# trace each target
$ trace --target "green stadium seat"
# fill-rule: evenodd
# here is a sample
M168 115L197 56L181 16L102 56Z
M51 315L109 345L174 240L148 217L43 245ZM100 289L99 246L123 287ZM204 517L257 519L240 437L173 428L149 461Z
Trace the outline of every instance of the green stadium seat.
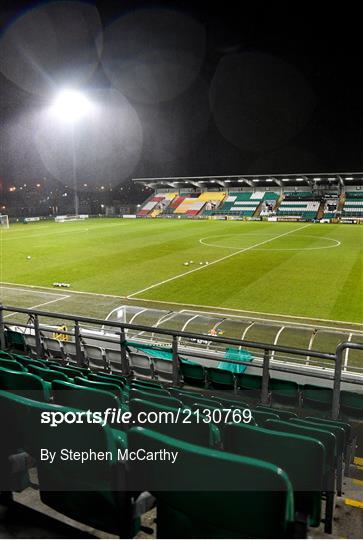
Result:
M11 360L13 359L13 355L5 351L1 350L0 351L0 358Z
M136 381L132 381L130 385L130 389L134 389L137 390L150 392L154 393L168 397L170 397L170 392L166 389L162 387L156 386L150 386L141 384Z
M122 392L124 388L126 388L126 384L123 378L121 377L115 377L99 375L99 373L92 373L88 374L88 376L89 381L102 382L117 385Z
M336 440L336 456L337 478L337 490L339 497L342 491L343 473L343 460L345 453L346 448L345 443L346 436L344 427L331 423L329 424L323 422L323 421L319 423L312 421L307 418L293 418L289 421L295 422L301 425L309 425L321 429L325 429L335 434Z
M286 474L281 469L266 462L198 446L139 427L131 429L128 434L129 446L131 452L141 448L154 452L162 448L167 451L180 452L175 463L153 461L147 462L137 461L131 462L130 473L134 489L146 489L156 496L157 504L157 536L161 538L247 538L280 538L289 536L289 524L294 520L293 493L291 484Z
M319 527L321 519L321 507L325 462L325 449L322 443L312 438L295 434L289 434L244 424L226 424L223 431L223 443L225 451L267 461L282 468L287 474L292 483L295 494L295 508L308 522L310 526Z
M278 379L270 379L269 387L271 396L271 400L272 404L284 404L292 406L298 406L300 397L299 389L299 385L295 382L286 380Z
M24 336L22 332L15 331L8 328L5 330L6 342L10 347L15 347L23 349L25 348L25 341Z
M55 380L52 384L54 399L55 403L68 407L81 409L86 411L89 410L93 412L103 412L107 409L121 409L121 402L114 394L108 391L90 388L71 383ZM123 429L122 425L116 423L112 426L118 429Z
M17 359L32 360L32 357L29 356L24 353L20 353L12 352L10 353L9 353L13 359Z
M205 405L206 407L210 406L216 408L222 408L222 403L216 399L213 399L205 397L199 394L200 395L189 395L181 393L180 394L179 392L178 397L182 402L184 406L191 406L196 403L198 402L201 406Z
M133 419L137 420L140 413L147 414L150 412L154 412L158 414L163 413L167 413L173 416L173 422L161 421L157 423L152 422L148 423L135 422L141 426L175 438L190 442L201 446L214 447L220 447L221 441L221 437L219 429L215 424L200 422L195 414L188 411L185 415L178 412L178 408L168 406L149 401L138 399L132 399L130 402L130 410L133 415ZM175 421L179 416L179 422ZM187 422L182 421L187 419Z
M27 370L22 364L17 361L12 359L8 359L0 358L0 367L14 371L26 372Z
M49 401L50 397L50 386L39 377L31 373L25 372L8 370L0 367L0 389L8 391L21 396L40 401Z
M168 396L164 396L164 395L146 391L142 391L138 389L131 388L129 392L129 400L136 399L140 399L157 403L161 405L164 405L172 407L184 407L181 401L175 398Z
M71 368L67 366L58 366L57 365L56 370L61 372L65 374L70 378L74 378L75 377L80 376L81 372L79 370Z
M122 400L123 398L122 390L120 389L119 385L107 382L102 382L90 380L84 377L75 377L74 382L75 384L101 390L104 390L113 393L118 399Z
M309 416L305 419L317 423L324 424L328 426L331 424L343 428L345 432L345 459L346 475L349 476L349 466L352 460L354 454L355 440L355 434L350 423L344 422L340 420L334 420L325 418Z
M47 367L49 368L56 369L60 366L63 366L64 368L64 363L58 362L59 361L48 360L46 364Z
M312 421L307 418L293 418L289 421L294 422L300 425L315 427L315 426L319 429L325 429L330 432L334 434L336 438L336 455L342 455L344 450L345 444L345 431L343 427L337 425L332 423L328 424L322 421L319 423Z
M16 411L6 405L14 401L18 396L0 389L0 419L1 433L0 456L0 492L3 496L6 492L10 494L14 491L21 491L29 486L29 477L26 465L22 459L22 467L15 472L10 466L10 456L16 456L21 453L24 457L24 443L20 427L24 417L23 411ZM5 402L3 396L9 396Z
M160 382L152 380L150 380L135 378L137 379L134 379L130 380L130 385L135 384L142 385L146 387L153 388L164 388L163 384Z
M180 369L182 376L184 384L192 386L203 387L205 386L206 378L206 374L205 369L202 365L188 363L181 361L180 365Z
M106 377L114 380L118 380L125 385L126 385L128 381L127 377L124 376L120 374L108 372L106 373L102 371L97 371L92 373L98 375L96 376Z
M325 388L314 385L307 384L303 386L303 394L302 405L304 409L308 409L320 411L330 411L332 406L332 400L333 392L330 388Z
M218 400L219 404L220 402L224 408L230 408L234 409L245 408L249 408L249 404L248 403L241 400L223 398L220 396L214 396L214 395L209 397L212 399Z
M45 412L57 412L65 414L77 410L50 404L42 403L0 391L0 409L1 425L8 418L16 419L14 432L18 437L17 443L35 458L39 457L42 448L57 452L57 459L51 464L46 461L37 460L40 496L43 503L64 515L94 528L126 538L134 536L138 530L138 520L133 517L132 503L126 488L126 475L124 466L117 460L117 451L121 446L119 433L107 426L103 427L98 424L71 424L65 422L52 429L40 422L40 413ZM61 461L59 457L63 448L68 448L78 452L87 451L91 448L95 451L111 452L112 460L85 462L81 465L79 461Z
M294 412L289 411L289 410L270 407L262 405L257 405L255 410L259 411L260 410L266 412L270 412L276 414L283 420L289 420L292 418L298 418L298 415Z
M168 391L172 394L182 395L198 397L204 397L202 398L210 397L203 393L199 391L199 390L182 388L178 387L174 387L170 386L169 388L168 386Z
M237 385L239 389L243 391L243 395L246 399L249 398L261 398L262 382L262 378L260 375L256 375L244 373L239 373L241 374L237 374Z
M207 412L203 412L206 411L210 411L210 412L223 408L218 403L214 403L207 400L199 401L197 401L185 407L187 408L191 408L192 411L195 412L198 410L200 414L204 414L207 415Z
M336 458L336 438L333 432L323 429L313 427L309 425L304 425L291 421L286 421L271 419L266 421L264 427L277 431L288 433L298 434L313 438L321 442L325 448L325 461L326 467L324 473L324 490L326 494L325 526L324 531L329 534L332 534L332 528L334 508L335 482Z
M40 367L35 365L29 364L28 368L29 372L30 372L40 377L45 381L51 382L54 380L60 380L64 381L71 382L71 381L68 376L61 372L53 369L48 369Z
M41 367L46 367L47 363L44 361L39 359L35 359L28 357L20 355L14 354L14 359L20 363L24 366L27 367L29 364L34 365Z
M217 389L234 390L235 388L235 379L234 375L231 371L222 369L215 368L206 368L208 381L210 387Z
M91 371L88 367L82 367L77 364L74 362L68 362L65 367L76 370L80 373L84 375L88 375Z
M266 411L263 411L259 409L250 409L252 414L252 417L258 426L264 427L266 422L272 419L277 420L281 419L280 418L278 414L271 411L270 412Z
M334 420L325 418L310 416L304 418L307 420L317 423L319 423L326 424L327 426L331 425L340 427L344 429L345 433L345 441L346 443L350 441L352 434L352 427L349 423L338 420Z
M350 391L346 391L342 390L340 397L340 414L343 419L347 418L359 421L363 421L363 394L355 393Z

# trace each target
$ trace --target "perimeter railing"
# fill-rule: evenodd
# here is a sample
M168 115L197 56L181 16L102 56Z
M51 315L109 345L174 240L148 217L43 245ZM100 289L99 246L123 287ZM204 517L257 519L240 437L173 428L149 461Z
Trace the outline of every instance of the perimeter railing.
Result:
M73 331L62 330L62 334L72 337L75 343L77 362L82 365L82 330L80 322L98 328L97 335L92 336L87 332L87 339L101 341L105 343L115 343L114 339L102 335L99 331L101 327L114 328L114 336L118 336L120 355L120 369L126 375L130 374L130 366L128 361L126 331L129 330L160 335L169 337L171 341L172 362L173 366L172 372L173 384L179 384L180 379L179 342L181 338L188 340L206 340L206 335L195 333L122 322L108 321L101 319L8 306L0 305L0 346L3 350L6 346L6 334L7 326L15 326L19 328L28 329L34 334L37 354L41 357L44 353L42 342L42 332L54 332L55 327L45 324L41 325L39 319L43 318L60 321L69 321L73 323ZM208 341L216 344L250 348L263 354L262 367L262 382L261 399L262 403L268 404L268 390L270 369L294 374L299 372L290 367L270 367L271 356L277 352L295 356L308 356L312 358L333 362L334 366L333 385L333 393L331 415L333 419L338 418L343 364L343 355L346 349L363 350L363 344L345 341L337 346L335 353L326 353L318 351L255 341L242 340L220 336L207 335ZM28 316L28 323L17 322L11 323L6 323L6 314L22 314ZM251 366L250 362L227 359L232 364ZM330 380L333 378L322 371L317 378ZM187 355L203 358L203 351ZM220 361L206 354L206 358L212 361ZM362 384L357 382L352 381L352 384Z

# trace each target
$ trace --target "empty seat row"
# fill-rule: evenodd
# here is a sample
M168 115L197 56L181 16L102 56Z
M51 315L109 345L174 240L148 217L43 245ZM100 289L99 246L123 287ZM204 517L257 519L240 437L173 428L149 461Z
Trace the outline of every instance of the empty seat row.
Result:
M7 385L8 389L18 391L18 381L23 380L23 387L19 390L36 391L37 399L45 400L49 398L49 386L56 402L83 409L103 410L107 407L123 407L122 398L126 398L131 408L139 406L143 410L148 406L154 408L189 406L193 410L204 410L227 406L232 407L247 406L247 404L237 400L224 399L219 396L206 397L199 392L192 393L182 389L174 388L165 389L161 384L149 381L139 381L127 382L124 377L103 373L93 373L89 370L76 366L70 367L60 366L54 363L49 367L49 362L39 360L37 361L19 355L18 360L14 360L14 355L9 354L2 360L4 364L0 374L0 386ZM316 433L322 429L311 426L312 422L320 423L327 422L321 419L297 419L296 414L262 406L258 406L252 411L253 423L261 429L266 428L273 422L281 422L276 426L287 432L301 433L304 429L306 434ZM334 456L330 461L331 480L339 468L339 463L342 459L346 442L341 427L332 425L329 429L335 438L334 443L330 445L330 456ZM208 423L208 436L204 436L206 446L218 446L219 434L223 433L223 444L226 444L225 428ZM333 490L328 490L333 484L324 484L328 499L328 509L327 523L331 521ZM186 438L187 429L183 437L179 430L181 426L177 426L171 435L177 435L182 439ZM13 362L18 366L17 370L11 369ZM52 368L59 368L58 374L50 373L58 370ZM200 431L195 428L195 434ZM124 437L118 437L124 441ZM199 439L198 445L202 445Z
M181 455L176 467L163 467L159 463L142 465L138 463L130 468L132 488L139 487L154 492L157 499L158 519L158 532L162 537L168 531L170 537L175 534L175 515L163 506L163 497L160 493L160 488L169 490L169 504L178 506L178 491L183 494L183 502L179 502L187 517L186 523L192 518L193 512L185 502L189 497L196 502L195 497L190 492L206 503L212 497L221 504L225 501L227 485L231 494L228 500L238 499L239 503L252 498L254 502L254 513L262 510L256 503L267 499L275 502L270 509L275 516L277 501L284 491L283 482L278 489L273 480L274 475L263 473L263 478L258 475L266 470L266 464L284 471L290 490L291 505L295 505L297 510L305 515L310 526L317 526L320 522L321 503L322 493L328 493L330 486L329 467L335 465L330 456L335 454L332 443L336 437L328 430L311 428L271 419L269 429L251 426L225 426L223 433L224 452L210 449L201 444L200 430L194 430L199 439L198 444L187 442L180 437L179 427L174 429L175 437L141 428L132 428L125 437L107 435L119 445L150 450L154 444L165 449L175 447ZM13 410L11 417L17 429L32 435L31 440L17 441L32 454L42 447L54 449L58 445L63 449L69 443L72 448L96 448L102 427L85 429L78 426L61 425L55 432L48 432L49 441L45 444L46 429L40 427L39 419L33 420L24 411L17 417ZM89 491L98 476L87 467L61 467L62 475L55 474L59 469L38 462L40 469L40 487L43 501L56 509L76 517L80 509L76 503L72 506L54 493L53 481L57 482L57 488L67 492L79 482L80 487L86 486ZM1 415L5 413L4 401L13 401L24 404L39 415L39 410L73 410L68 407L41 403L34 405L34 401L0 391ZM255 465L253 482L248 480L248 471L244 469L243 483L232 482L228 471L234 462L234 473L240 480L238 464L247 463ZM97 519L102 522L102 517L97 514L106 508L102 505L94 508L97 516L84 517L88 522ZM308 473L304 468L296 466L303 459L310 459ZM162 479L163 485L153 485L153 478ZM255 537L256 523L247 530ZM183 536L194 537L188 526ZM293 458L293 448L299 454L299 460ZM301 431L309 429L309 435L301 435ZM290 522L294 520L294 512L291 508ZM98 504L105 503L99 493ZM227 520L220 518L228 531ZM208 481L205 481L205 470L208 470ZM77 490L71 496L77 501ZM108 491L104 481L101 489ZM169 524L160 525L165 520L170 520ZM325 462L324 447L327 451L327 457ZM263 443L264 438L269 440L269 444ZM269 530L277 532L274 526ZM51 486L53 493L47 492ZM208 527L205 523L198 527ZM199 485L198 494L194 491ZM186 498L185 488L189 490ZM219 492L224 488L223 496ZM216 526L212 518L211 525ZM138 485L139 478L143 484ZM195 525L192 519L190 526Z
M262 386L262 376L243 373L235 374L230 371L216 368L205 368L200 365L182 361L180 365L184 384L196 386L203 388L207 379L207 389L212 390L239 390L246 401L253 399L260 399ZM277 379L269 379L269 394L270 404L283 405L291 407L302 407L307 413L317 411L321 414L330 415L333 393L332 389L320 387L315 385L308 384L301 386L292 381ZM143 376L150 375L150 364L161 365L160 370L163 376L158 380L163 381L172 379L172 362L164 359L151 358L143 354L130 353L131 364L134 374ZM363 394L342 390L340 398L340 410L342 418L363 420ZM46 365L57 371L61 371L71 378L79 375L79 371L86 374L90 369L80 367L73 363L63 366L58 362L53 362L49 360ZM46 360L31 359L21 355L5 353L0 353L0 362L16 361L24 366L30 363L44 368ZM14 363L12 369L19 369ZM37 371L33 366L32 372Z

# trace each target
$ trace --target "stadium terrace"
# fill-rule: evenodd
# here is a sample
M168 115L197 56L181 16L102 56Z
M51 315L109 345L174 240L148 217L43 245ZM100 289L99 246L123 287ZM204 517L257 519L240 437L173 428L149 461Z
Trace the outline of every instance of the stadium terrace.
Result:
M0 505L0 538L244 539L363 539L363 120L362 19L358 4L329 5L320 18L317 2L279 11L279 3L129 0L121 2L46 0L0 1Z

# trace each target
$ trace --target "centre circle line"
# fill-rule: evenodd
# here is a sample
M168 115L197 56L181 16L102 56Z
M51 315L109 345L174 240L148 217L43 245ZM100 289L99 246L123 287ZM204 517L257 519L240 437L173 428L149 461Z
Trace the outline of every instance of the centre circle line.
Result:
M317 237L314 235L300 235L300 237L307 238L313 238L319 240L327 240L334 243L333 245L319 246L315 247L295 248L271 248L263 249L255 248L255 251L308 251L326 249L336 248L340 246L341 242L333 238L327 237ZM221 249L233 249L231 250L239 249L238 246L229 246L214 244L205 241L211 238L229 237L234 236L229 234L222 234L220 235L213 235L205 237L199 239L199 243L206 246L211 247L215 247ZM255 236L264 236L258 234L252 233L242 234L242 238L246 237Z

